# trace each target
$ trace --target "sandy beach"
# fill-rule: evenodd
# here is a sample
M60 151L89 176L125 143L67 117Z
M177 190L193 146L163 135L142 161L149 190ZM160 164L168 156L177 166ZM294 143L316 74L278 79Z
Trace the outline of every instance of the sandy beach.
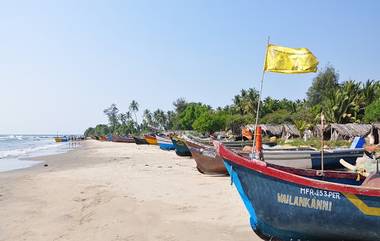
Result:
M35 241L58 240L104 241L109 240L165 240L170 241L181 240L261 240L250 229L248 214L234 187L230 185L229 177L219 177L202 175L196 170L194 160L184 157L179 157L173 152L160 151L157 146L91 141L85 141L76 149L64 154L35 158L45 162L28 169L0 173L0 240L16 241L21 240Z

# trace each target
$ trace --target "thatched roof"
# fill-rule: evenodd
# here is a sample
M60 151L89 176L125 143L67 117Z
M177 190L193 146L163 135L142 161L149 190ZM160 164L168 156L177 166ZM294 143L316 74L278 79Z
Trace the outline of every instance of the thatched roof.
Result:
M318 124L314 126L313 131L314 136L321 137L322 133L321 126L321 124ZM324 126L325 130L330 128L330 125L329 124Z
M265 124L261 125L262 129L262 130L266 135L271 136L276 136L280 137L282 134L282 125L278 125Z
M282 125L266 124L260 124L260 125L262 129L263 134L270 136L275 136L280 137L282 134ZM255 125L253 124L250 124L246 125L246 128L250 129L252 133L254 133Z
M368 135L371 131L372 129L372 125L368 124L357 124L351 123L349 124L330 124L329 128L324 129L327 131L329 131L332 133L331 138L332 140L341 139L351 139L357 136L363 137Z
M290 124L283 124L282 127L282 136L284 136L288 138L291 137L300 137L301 135L299 131L294 125Z

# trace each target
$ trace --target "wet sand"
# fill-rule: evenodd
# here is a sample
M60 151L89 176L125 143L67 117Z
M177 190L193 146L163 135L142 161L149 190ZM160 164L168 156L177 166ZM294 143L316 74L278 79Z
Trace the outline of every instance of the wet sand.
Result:
M37 241L56 240L89 241L134 240L152 240L183 241L192 240L207 241L211 240L250 241L262 240L251 231L248 214L234 187L230 185L229 177L218 177L201 175L196 169L194 160L187 157L179 157L173 152L162 151L156 146L90 141L84 141L79 148L64 154L35 158L45 162L28 169L0 173L0 240L16 241L20 240Z

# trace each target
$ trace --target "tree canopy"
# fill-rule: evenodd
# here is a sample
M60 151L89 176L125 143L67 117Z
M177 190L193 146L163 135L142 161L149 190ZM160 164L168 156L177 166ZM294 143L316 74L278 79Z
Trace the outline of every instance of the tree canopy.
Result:
M323 112L328 122L335 123L366 123L380 121L380 81L370 80L363 82L349 80L339 83L339 73L330 65L320 71L313 80L306 94L306 99L301 100L277 99L269 97L262 99L260 113L260 123L280 124L287 123L294 124L301 132L319 122L320 113ZM221 130L231 130L236 134L240 132L242 125L254 123L256 114L259 95L257 90L251 88L242 90L232 98L232 104L214 109L209 105L198 102L188 102L183 98L179 98L173 102L173 110L166 111L161 109L152 110L144 109L142 116L142 121L138 123L139 104L134 99L130 104L127 112L121 112L114 103L103 111L108 120L108 125L101 124L87 129L84 135L105 135L109 133L120 135L134 134L144 132L171 130L195 130L201 132L213 132Z

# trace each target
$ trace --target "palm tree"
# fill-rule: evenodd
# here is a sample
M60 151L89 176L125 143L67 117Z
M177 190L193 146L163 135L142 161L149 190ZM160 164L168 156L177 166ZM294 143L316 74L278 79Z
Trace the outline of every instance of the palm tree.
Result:
M143 117L146 123L151 126L153 123L152 116L151 112L147 109L145 109L143 115Z
M156 109L158 110L154 111L153 116L154 121L159 129L165 129L166 124L167 122L167 118L165 112L160 109Z
M129 111L134 114L136 123L137 126L137 117L136 113L138 112L139 108L139 107L138 103L134 100L133 99L129 106Z
M358 120L357 116L360 106L359 107L360 99L360 95L359 93L360 89L360 85L354 81L347 81L334 92L331 92L327 95L325 100L323 103L323 110L325 114L328 121L338 123L343 123L354 122Z

